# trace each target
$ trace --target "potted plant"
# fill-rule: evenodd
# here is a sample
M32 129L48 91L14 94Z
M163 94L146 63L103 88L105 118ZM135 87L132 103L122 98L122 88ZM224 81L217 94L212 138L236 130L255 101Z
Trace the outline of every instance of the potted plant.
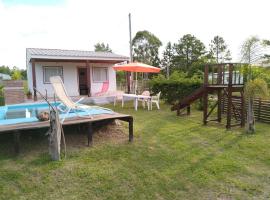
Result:
M29 89L26 94L27 98L28 99L32 99L32 93Z

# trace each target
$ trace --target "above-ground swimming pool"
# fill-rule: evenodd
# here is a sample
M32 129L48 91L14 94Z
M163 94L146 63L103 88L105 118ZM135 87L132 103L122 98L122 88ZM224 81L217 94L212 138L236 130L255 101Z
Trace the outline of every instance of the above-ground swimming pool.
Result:
M35 122L40 121L37 119L38 113L39 113L43 111L48 111L49 107L47 103L34 103L30 104L19 104L3 106L0 107L0 126L3 125L9 125L23 123L31 122ZM111 114L114 112L105 109L99 108L93 108L95 107L86 110L88 111L77 111L76 113L71 111L71 112L66 115L66 114L59 111L59 114L60 118L66 117L67 118L79 116L95 115L104 114ZM53 106L57 106L60 105L60 102L55 102L57 103L52 103Z

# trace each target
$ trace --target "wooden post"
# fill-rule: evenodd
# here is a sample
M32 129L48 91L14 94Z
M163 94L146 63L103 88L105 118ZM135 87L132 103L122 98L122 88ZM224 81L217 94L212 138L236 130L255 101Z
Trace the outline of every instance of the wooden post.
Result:
M240 86L241 82L241 72L240 74L241 70L241 64L238 69L238 83Z
M90 98L91 94L91 85L90 72L90 68L88 60L86 62L86 69L87 77L86 75L87 83L88 95Z
M177 108L177 116L180 116L180 110L181 109Z
M245 104L245 100L244 93L245 92L241 91L241 127L244 127L245 123L245 119L246 115L245 117L246 110L244 109L246 109Z
M233 68L233 64L229 64L229 76L228 91L228 98L227 113L227 123L226 128L229 129L231 128L231 116L232 100L232 84Z
M57 160L58 162L61 158L61 135L63 134L62 131L63 131L58 112L55 110L51 109L50 112L50 127L48 132L49 138L49 153L51 157L52 160Z
M35 59L32 59L32 76L33 88L36 88L36 78L35 63ZM37 93L35 89L33 90L34 94L34 101L37 101Z
M222 65L222 83L224 86L225 82L225 70L226 66Z
M205 126L207 124L207 120L208 116L207 118L208 110L208 92L207 89L203 96L203 122Z
M221 89L218 89L217 94L218 99L217 102L218 100L217 111L217 118L218 122L221 122L222 110L222 93ZM218 71L217 84L220 85L221 85L222 81L222 65L218 65Z
M131 116L127 116L129 117L120 118L118 119L129 123L129 142L132 142L133 140L133 117Z
M92 146L93 140L92 141L93 133L93 128L92 123L88 123L87 131L88 141L88 146Z
M259 98L258 112L258 120L260 120L261 116L261 98ZM255 100L254 99L254 101L255 101Z
M191 109L190 105L188 105L187 108L187 115L190 115Z
M218 96L218 100L216 101L218 101L217 112L217 116L218 122L221 122L222 114L222 93L221 89L218 89L217 96Z
M207 124L207 120L208 104L208 90L207 88L203 96L203 122L205 126ZM208 87L208 78L209 66L207 65L205 66L204 77L204 87Z
M19 131L15 131L14 134L14 150L16 155L19 154L20 150L20 132Z
M234 70L233 83L234 84L236 85L237 83L237 78L236 80L237 75L236 70Z
M133 140L133 119L134 118L130 117L128 122L129 124L129 142L132 142Z

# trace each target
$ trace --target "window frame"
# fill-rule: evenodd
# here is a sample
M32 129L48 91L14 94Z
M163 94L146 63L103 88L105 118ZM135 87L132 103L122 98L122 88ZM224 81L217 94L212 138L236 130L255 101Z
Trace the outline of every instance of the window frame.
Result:
M92 77L93 83L102 83L106 81L109 81L109 71L108 67L92 67ZM106 80L96 81L94 79L94 70L97 69L105 69L106 71Z
M64 77L63 66L45 66L41 67L43 68L43 83L46 84L52 84L50 82L46 82L45 77L45 69L48 68L61 68L62 74L60 77L61 77L63 82L64 82Z

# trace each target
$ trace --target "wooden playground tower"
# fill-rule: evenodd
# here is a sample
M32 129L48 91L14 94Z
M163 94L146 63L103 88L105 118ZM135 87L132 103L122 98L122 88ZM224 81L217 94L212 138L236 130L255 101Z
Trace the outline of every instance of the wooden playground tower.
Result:
M203 95L203 123L206 125L208 121L214 121L221 122L225 101L227 102L226 117L226 128L229 129L233 126L239 126L243 127L245 123L245 112L244 83L244 79L240 72L236 70L237 63L233 64L234 63L222 63L224 64L208 65L205 66L204 77L204 86L206 89ZM208 111L209 101L208 96L210 92L217 93L217 101L215 105L211 108L209 112ZM233 104L233 98L234 98L233 94L241 97L241 108L240 108ZM213 120L207 120L215 108L217 106L217 118ZM232 118L233 116L238 123L232 124ZM211 71L210 77L209 75L209 69L211 66ZM209 82L209 76L211 79ZM216 79L214 78L217 74Z
M222 122L222 115L225 114L226 116L226 128L229 129L234 126L239 126L243 127L245 123L245 109L244 86L244 82L245 78L240 74L240 68L238 63L221 63L219 64L209 64L205 66L204 71L204 81L203 86L196 90L192 94L181 100L178 104L173 106L171 110L177 110L177 114L180 114L180 109L187 108L187 112L190 113L190 104L196 100L202 98L203 102L203 123L206 125L210 121ZM216 101L214 105L209 110L209 94L216 94ZM217 107L216 118L210 120L210 116L213 112ZM233 98L240 98L240 106L233 103ZM235 119L235 123L233 123L233 118Z

